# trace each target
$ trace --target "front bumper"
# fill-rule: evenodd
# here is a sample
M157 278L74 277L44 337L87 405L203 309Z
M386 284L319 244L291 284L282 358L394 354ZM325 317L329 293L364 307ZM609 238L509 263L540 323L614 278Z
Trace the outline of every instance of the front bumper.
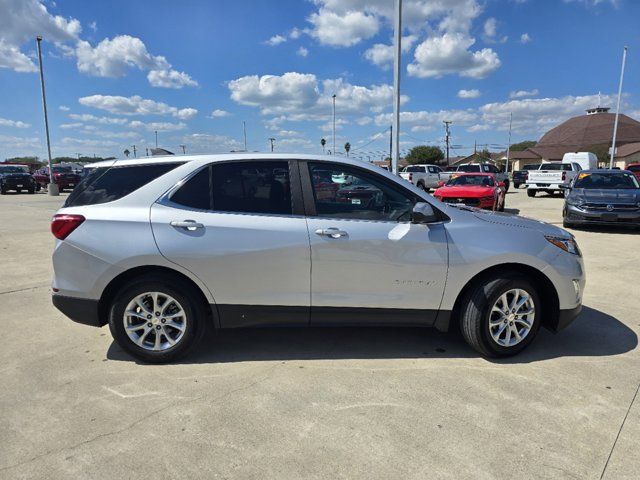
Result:
M561 310L559 311L558 320L556 324L549 326L553 332L558 332L566 328L580 313L582 309L582 304L578 304L574 309Z
M607 225L640 227L640 209L633 211L591 211L579 208L574 205L566 205L565 221L574 224L594 224Z
M52 299L53 305L65 315L73 321L82 324L98 327L105 325L106 321L100 318L99 311L99 304L98 300L86 299L53 294Z
M26 189L35 188L35 182L33 179L29 178L24 179L20 178L10 178L2 180L2 186L7 190Z

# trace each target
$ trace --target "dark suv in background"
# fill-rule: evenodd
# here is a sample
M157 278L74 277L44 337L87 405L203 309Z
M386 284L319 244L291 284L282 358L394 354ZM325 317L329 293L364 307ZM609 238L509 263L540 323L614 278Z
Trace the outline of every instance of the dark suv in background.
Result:
M28 172L27 168L19 165L0 165L0 193L4 196L8 191L13 190L19 193L26 191L31 194L35 193L36 187L36 183L32 175Z

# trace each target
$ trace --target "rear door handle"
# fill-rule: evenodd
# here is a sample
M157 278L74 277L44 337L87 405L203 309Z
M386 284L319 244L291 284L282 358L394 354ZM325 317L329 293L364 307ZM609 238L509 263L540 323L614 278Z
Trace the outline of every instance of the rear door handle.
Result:
M323 236L327 236L331 238L338 239L336 238L348 237L348 232L344 231L337 228L331 227L330 228L322 229L318 229L314 232L318 235Z
M196 222L193 220L185 220L183 221L172 221L171 220L170 225L177 228L181 228L185 229L189 231L195 231L195 230L204 228L204 224Z

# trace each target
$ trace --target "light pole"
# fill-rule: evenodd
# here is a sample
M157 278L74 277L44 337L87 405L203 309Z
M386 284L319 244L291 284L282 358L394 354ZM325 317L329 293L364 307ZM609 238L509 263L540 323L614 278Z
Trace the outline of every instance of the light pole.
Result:
M183 144L179 146L182 148L183 152L183 154L186 154L186 145Z
M512 122L512 113L511 111L510 116L509 132L508 141L507 153L506 168L506 173L508 177L509 171L510 149L511 140Z
M450 145L450 134L449 125L453 123L452 121L442 121L445 125L445 129L446 135L445 134L446 151L446 163L448 167L449 165L449 161L450 157L449 153Z
M155 132L155 148L158 148L158 134L157 130L153 131Z
M395 11L394 54L394 104L393 121L392 142L393 152L391 161L392 169L392 173L397 174L399 157L399 142L400 110L400 83L401 61L402 8L402 0L396 0Z
M272 137L269 138L271 148L271 152L275 151L274 150L274 143L276 139Z
M615 117L613 135L611 151L609 169L612 169L615 155L615 148L617 132L619 114L624 74L626 58L628 48L626 45L624 48L623 55L621 72L619 84L616 113Z
M243 121L243 126L244 144L244 150L246 153L247 149L247 142L246 127L246 123L247 122Z
M333 152L335 152L336 146L336 122L335 124L336 118L336 103L335 105L336 99L336 94L332 94L333 106Z
M44 114L47 148L49 172L49 183L47 187L48 194L51 196L59 196L59 190L58 185L54 183L54 178L52 168L52 164L50 140L47 109L45 88L42 59L41 50L41 43L42 39L41 35L36 37L37 43L37 48L38 54L40 75L43 106Z

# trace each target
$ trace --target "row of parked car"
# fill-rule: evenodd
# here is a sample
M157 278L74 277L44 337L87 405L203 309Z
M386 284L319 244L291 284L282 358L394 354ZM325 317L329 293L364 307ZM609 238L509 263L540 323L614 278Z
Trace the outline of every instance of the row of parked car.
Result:
M30 174L29 166L17 164L0 164L0 193L3 195L11 191L15 191L18 193L26 192L32 194L47 186L50 182L49 168L45 167ZM71 190L79 183L81 176L73 171L70 167L58 166L53 166L52 170L54 183L58 185L60 191Z
M516 188L524 184L529 197L535 197L538 192L556 193L563 192L566 200L563 207L563 225L567 228L590 224L611 225L624 225L640 227L640 163L628 165L626 170L614 169L598 169L596 156L589 152L566 153L561 163L547 163L524 166L522 170L514 172L513 179Z

